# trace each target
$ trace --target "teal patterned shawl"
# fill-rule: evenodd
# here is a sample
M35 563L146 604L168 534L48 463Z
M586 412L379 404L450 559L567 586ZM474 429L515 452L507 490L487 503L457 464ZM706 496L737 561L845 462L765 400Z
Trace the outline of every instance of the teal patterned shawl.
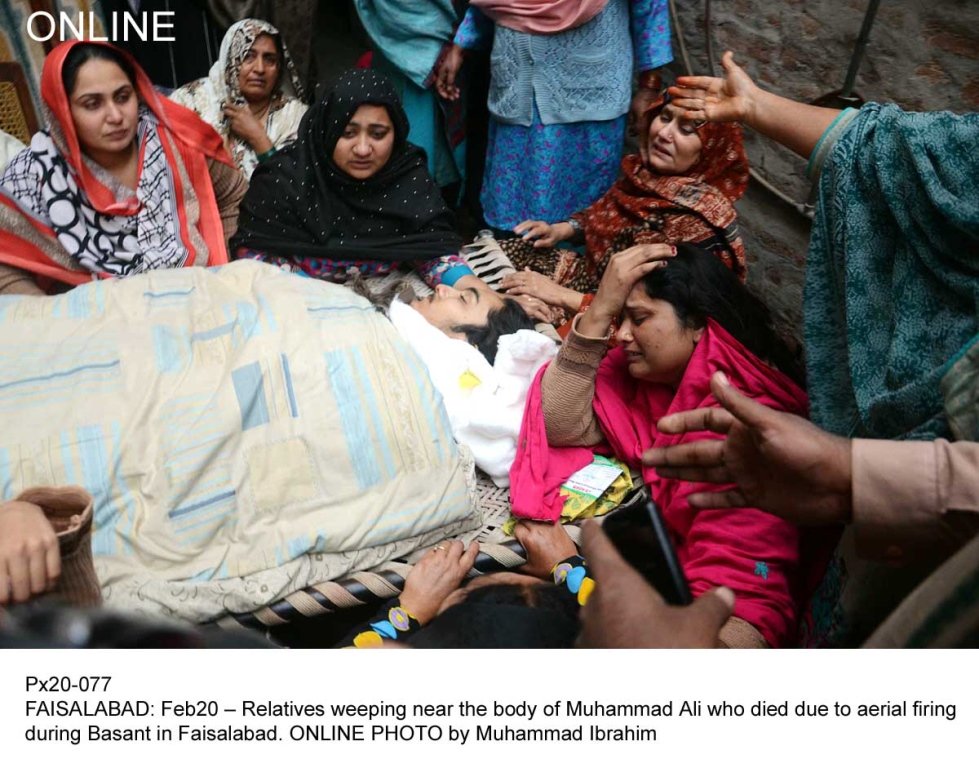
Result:
M820 426L840 435L897 439L927 439L950 436L939 383L949 367L979 331L979 114L907 113L892 105L866 104L843 131L829 153L819 184L818 205L808 255L805 304L805 336L812 418Z

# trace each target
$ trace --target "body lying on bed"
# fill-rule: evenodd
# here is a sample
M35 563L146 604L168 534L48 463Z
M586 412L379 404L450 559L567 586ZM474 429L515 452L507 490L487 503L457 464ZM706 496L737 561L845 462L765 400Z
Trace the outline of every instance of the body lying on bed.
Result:
M220 268L153 272L123 281L95 282L60 296L0 298L0 402L5 428L0 436L0 498L9 500L31 486L81 485L95 497L92 551L105 602L118 607L206 621L228 612L250 611L313 583L334 579L477 528L471 453L455 441L446 410L422 360L386 318L348 288L292 275L256 262L240 262Z

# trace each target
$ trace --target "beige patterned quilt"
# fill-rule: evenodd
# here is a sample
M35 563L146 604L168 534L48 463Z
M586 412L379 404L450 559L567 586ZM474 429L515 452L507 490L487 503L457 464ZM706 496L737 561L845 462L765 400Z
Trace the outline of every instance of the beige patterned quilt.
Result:
M57 297L0 297L0 497L5 499L34 484L79 484L96 496L94 551L97 569L108 605L200 621L258 608L310 584L338 578L481 526L475 504L472 460L453 440L444 409L420 361L381 314L347 289L246 260L220 268L157 271L116 281L94 282Z

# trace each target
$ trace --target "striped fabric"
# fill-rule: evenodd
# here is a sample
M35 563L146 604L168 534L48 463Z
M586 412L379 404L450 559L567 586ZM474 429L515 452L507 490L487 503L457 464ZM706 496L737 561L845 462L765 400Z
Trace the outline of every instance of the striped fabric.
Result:
M500 247L495 238L484 236L479 238L472 243L463 247L462 256L475 275L481 279L494 290L498 290L503 277L516 271L515 267L512 262Z

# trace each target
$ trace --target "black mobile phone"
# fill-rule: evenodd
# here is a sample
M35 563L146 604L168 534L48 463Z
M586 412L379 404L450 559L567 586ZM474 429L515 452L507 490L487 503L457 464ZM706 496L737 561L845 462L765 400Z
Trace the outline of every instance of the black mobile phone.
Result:
M650 497L644 495L610 513L604 521L603 529L626 560L657 590L667 603L674 605L686 605L692 602L689 586L681 567L658 506Z

